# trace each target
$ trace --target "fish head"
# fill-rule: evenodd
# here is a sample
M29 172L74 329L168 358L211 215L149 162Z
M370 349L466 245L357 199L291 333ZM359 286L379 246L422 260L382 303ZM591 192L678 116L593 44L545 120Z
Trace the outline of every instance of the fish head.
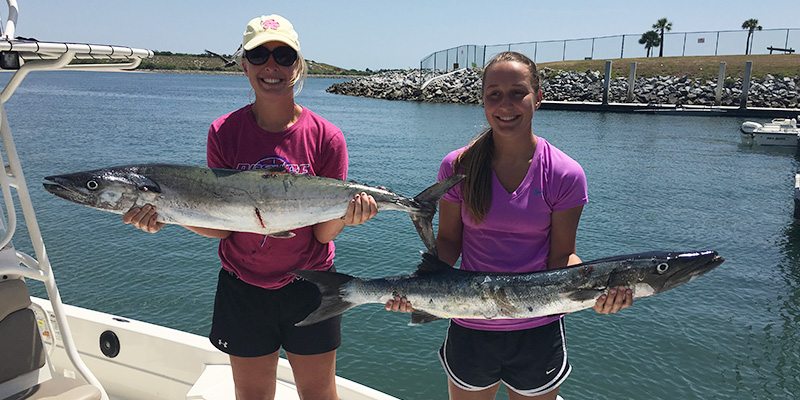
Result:
M43 183L44 188L51 193L66 200L93 208L112 212L123 213L135 205L142 205L146 203L152 203L161 189L157 183L141 173L137 167L115 167L103 169L79 172L45 177Z
M644 286L649 289L643 295L657 294L687 283L715 268L724 262L723 258L719 256L717 252L712 250L705 251L679 252L663 252L642 254L636 264L637 288Z

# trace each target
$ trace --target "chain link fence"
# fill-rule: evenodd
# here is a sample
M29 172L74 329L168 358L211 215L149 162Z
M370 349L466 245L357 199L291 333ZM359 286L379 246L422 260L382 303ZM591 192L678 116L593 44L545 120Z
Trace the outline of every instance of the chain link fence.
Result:
M538 63L573 60L632 58L647 57L647 50L639 41L641 34L619 35L576 39L525 42L489 45L463 45L432 53L420 61L420 71L424 74L434 74L443 73L463 68L482 68L495 55L504 51L515 51L524 54ZM736 55L745 54L748 36L748 30L730 30L726 31L682 32L665 32L663 43L663 56L695 56ZM766 29L753 32L751 39L751 54L782 54L787 50L800 51L800 27L786 29ZM655 46L651 51L651 56L658 56L661 49Z

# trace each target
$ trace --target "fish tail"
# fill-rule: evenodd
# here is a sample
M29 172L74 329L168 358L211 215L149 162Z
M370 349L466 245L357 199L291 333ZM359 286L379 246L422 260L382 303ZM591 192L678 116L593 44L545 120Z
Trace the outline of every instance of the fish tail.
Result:
M341 314L350 309L358 305L347 301L343 299L344 292L342 286L354 279L358 279L352 276L335 272L302 270L297 270L292 273L313 283L318 287L321 295L321 304L303 320L295 324L295 326L305 326L320 322Z
M448 178L429 187L416 196L414 200L419 210L411 214L412 221L419 235L426 247L429 253L436 255L436 241L433 229L433 218L436 212L438 203L441 197L449 190L463 179L464 175L456 174Z

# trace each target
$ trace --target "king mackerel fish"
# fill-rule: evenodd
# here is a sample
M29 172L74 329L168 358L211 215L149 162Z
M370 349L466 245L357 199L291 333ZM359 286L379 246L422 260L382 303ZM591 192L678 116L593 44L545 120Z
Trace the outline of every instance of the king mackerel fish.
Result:
M422 323L444 318L495 319L527 318L570 313L592 307L599 296L607 293L610 288L627 287L632 289L634 298L646 297L661 293L693 280L720 265L724 260L717 252L709 250L684 252L650 252L599 259L566 268L523 274L505 274L472 272L453 268L429 254L423 254L423 260L416 272L411 275L366 280L335 272L296 270L295 274L317 285L322 295L321 305L296 325L308 325L333 317L361 304L374 303L382 304L396 296L405 296L415 308L411 315L411 324Z
M431 186L412 199L385 189L361 184L316 176L259 170L245 171L165 164L142 164L107 168L45 177L43 184L46 190L61 198L99 210L122 214L134 206L154 205L157 209L159 221L164 223L262 234L287 238L294 236L290 230L343 217L350 201L356 194L364 192L374 197L380 210L396 210L408 213L419 234L429 251L436 251L432 222L440 197L464 177L459 175Z

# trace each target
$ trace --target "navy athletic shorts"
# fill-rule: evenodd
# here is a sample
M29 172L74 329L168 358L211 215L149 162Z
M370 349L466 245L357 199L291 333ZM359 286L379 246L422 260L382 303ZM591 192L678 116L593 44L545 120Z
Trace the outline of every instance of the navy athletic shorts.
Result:
M341 315L309 326L297 327L293 325L302 320L320 304L321 298L318 288L313 283L303 280L296 280L282 288L271 290L251 285L240 280L234 274L222 269L219 274L211 331L209 339L216 348L230 355L241 357L256 357L270 354L282 347L285 351L300 355L310 355L326 353L339 347L341 340L340 330Z
M502 382L511 390L525 396L535 396L545 394L562 384L572 370L567 357L564 322L562 318L547 325L519 331L487 331L470 329L451 322L444 342L439 351L439 357L450 381L459 388L470 391L483 390Z

